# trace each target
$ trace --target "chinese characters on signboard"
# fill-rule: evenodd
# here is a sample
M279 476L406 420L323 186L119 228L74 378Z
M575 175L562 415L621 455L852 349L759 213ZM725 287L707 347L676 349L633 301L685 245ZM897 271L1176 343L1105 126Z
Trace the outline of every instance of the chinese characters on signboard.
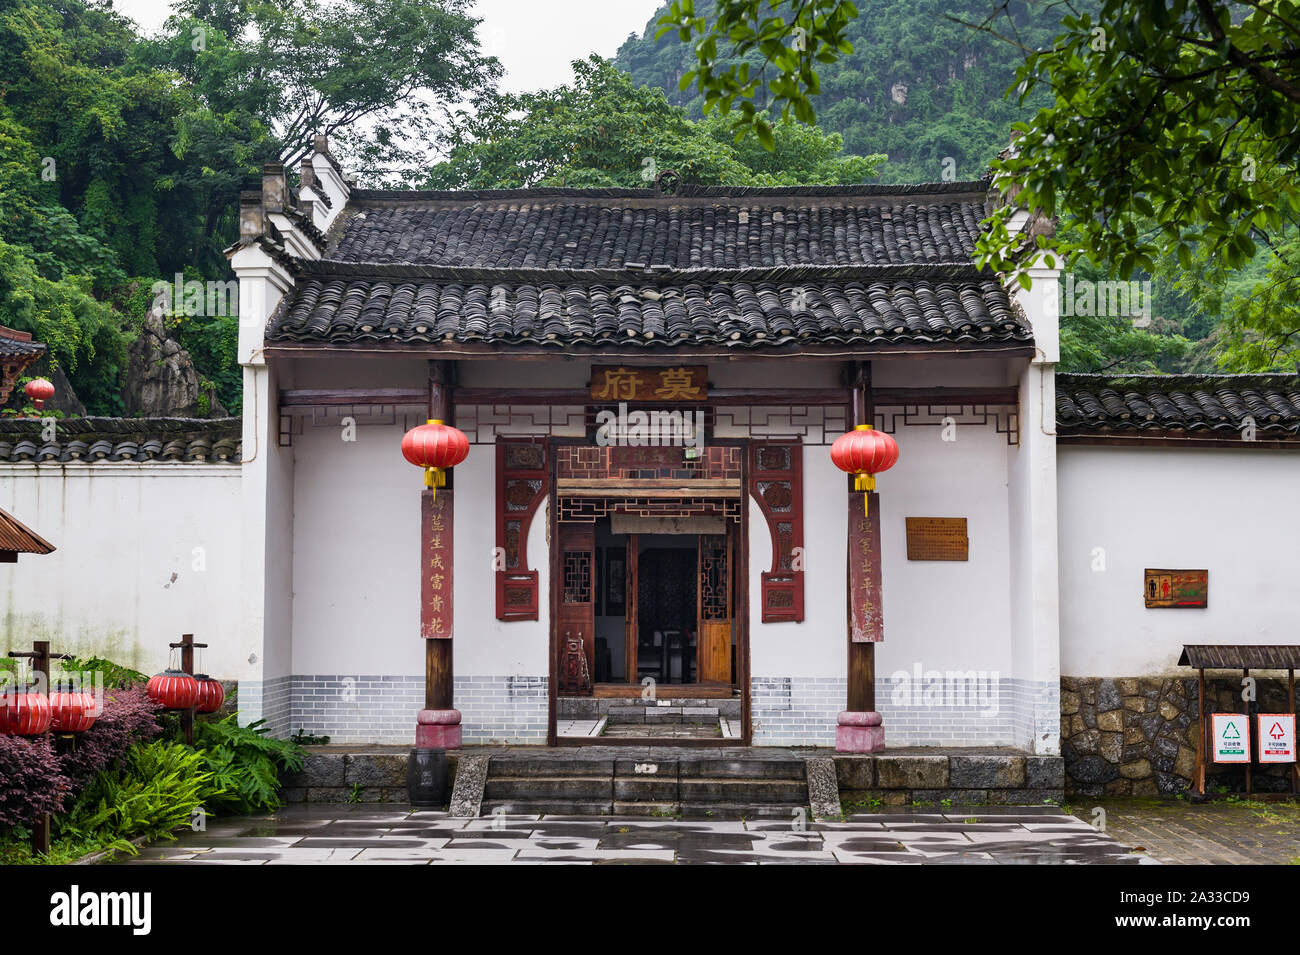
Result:
M422 588L421 621L422 636L431 639L451 639L453 626L452 539L452 490L442 488L435 497L429 490L422 493Z
M883 624L881 598L879 509L878 494L869 491L868 514L863 514L860 497L856 493L848 495L849 517L849 550L850 622L852 642L877 642L883 640Z
M707 367L702 365L669 367L617 366L593 366L590 388L590 395L593 400L618 402L630 401L685 402L704 401L707 397Z

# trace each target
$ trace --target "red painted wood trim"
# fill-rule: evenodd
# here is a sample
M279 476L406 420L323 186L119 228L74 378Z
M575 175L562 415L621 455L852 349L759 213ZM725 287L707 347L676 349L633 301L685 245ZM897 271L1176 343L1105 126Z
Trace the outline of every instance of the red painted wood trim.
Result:
M749 493L757 503L766 520L772 544L773 558L771 570L761 572L761 618L763 622L800 621L804 620L804 572L802 568L803 545L802 442L760 441L751 443L749 451L748 485ZM759 484L789 488L790 501L787 507L775 509L763 495ZM763 449L789 449L789 468L764 468ZM790 523L788 549L783 553L779 523Z
M532 439L498 439L496 450L496 554L497 568L495 573L496 615L502 621L539 619L539 583L537 570L528 568L527 543L532 521L541 502L549 491L549 470L547 466L547 444L544 438ZM540 448L542 456L540 467L535 469L507 469L507 451L510 444L530 444ZM541 483L524 510L509 510L507 503L507 483L512 480L537 480ZM509 568L505 564L507 549L507 524L513 521L520 521L517 567ZM508 601L508 596L527 593L527 599L524 603Z

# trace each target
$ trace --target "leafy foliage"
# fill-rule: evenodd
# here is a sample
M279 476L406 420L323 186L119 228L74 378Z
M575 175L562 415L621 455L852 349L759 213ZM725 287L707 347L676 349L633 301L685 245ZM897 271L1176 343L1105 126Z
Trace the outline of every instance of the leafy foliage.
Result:
M688 181L707 184L762 185L855 183L870 178L883 156L842 156L842 139L808 127L782 122L774 127L775 150L768 152L749 134L736 143L719 117L696 123L670 104L661 90L636 85L630 76L595 56L574 63L575 82L552 90L525 94L492 93L477 99L472 112L462 110L446 139L448 159L431 170L426 188L504 188L528 186L637 187L651 186L662 171L671 169Z
M279 772L301 770L304 753L293 741L271 738L262 720L240 727L234 714L218 721L197 722L195 726L195 746L212 781L204 793L205 804L218 811L224 810L233 813L249 813L280 808Z
M1216 0L1171 0L1157 5L1130 0L1103 0L1096 18L1085 12L1064 19L1064 32L1049 47L1031 52L1016 75L1025 96L1046 89L1052 100L1019 130L1015 151L997 163L995 184L1014 193L1015 203L996 211L980 244L981 262L1010 270L1026 250L1009 226L1017 207L1072 215L1076 228L1053 243L1040 235L1035 250L1108 265L1123 279L1141 271L1171 271L1163 260L1172 256L1182 273L1201 272L1202 303L1218 297L1229 313L1229 362L1256 371L1300 356L1296 336L1300 331L1300 288L1294 279L1295 239L1300 221L1300 184L1295 169L1300 146L1300 7L1293 0L1243 7ZM1221 297L1236 272L1263 250L1273 261L1264 285L1227 305Z
M29 739L20 736L0 735L0 826L11 827L28 826L44 812L60 812L65 798L72 788L70 782L63 772L48 735Z
M108 688L107 678L102 712L90 729L78 734L75 749L61 757L62 768L77 792L99 773L110 769L132 746L153 739L160 731L158 717L159 707L148 696L143 684L120 688Z
M145 673L123 666L101 657L93 656L84 658L72 657L61 661L61 669L65 672L77 674L84 673L102 674L103 683L106 688L125 689L136 684L145 685L149 678Z
M212 777L205 769L202 755L184 746L156 741L134 746L126 754L121 773L101 772L64 815L55 818L55 831L62 837L86 839L106 835L112 838L111 847L133 852L128 840L141 835L151 838L174 838L173 831L191 823L196 809L202 805L204 792L209 789Z

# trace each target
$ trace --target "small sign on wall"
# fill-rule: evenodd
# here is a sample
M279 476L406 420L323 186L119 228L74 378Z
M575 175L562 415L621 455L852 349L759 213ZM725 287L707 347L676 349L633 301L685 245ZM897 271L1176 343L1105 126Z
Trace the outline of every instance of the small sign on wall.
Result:
M969 550L966 518L905 517L906 533L907 559L919 561L967 561Z
M1145 569L1144 574L1144 599L1146 608L1206 608L1208 604L1208 569Z
M1246 715L1217 713L1212 715L1212 753L1214 763L1250 763L1250 738L1249 719Z
M1257 714L1258 721L1259 763L1292 763L1297 762L1295 729L1296 719L1295 714Z

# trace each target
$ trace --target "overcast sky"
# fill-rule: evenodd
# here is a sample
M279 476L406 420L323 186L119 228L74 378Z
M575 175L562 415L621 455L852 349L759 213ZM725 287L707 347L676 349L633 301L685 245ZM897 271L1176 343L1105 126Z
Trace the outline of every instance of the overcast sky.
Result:
M660 4L660 0L477 0L476 11L481 20L480 37L486 53L499 57L507 70L501 87L512 92L554 87L571 79L570 62L594 52L610 58L631 32L639 34ZM160 27L170 13L168 0L114 0L114 6L150 32Z

